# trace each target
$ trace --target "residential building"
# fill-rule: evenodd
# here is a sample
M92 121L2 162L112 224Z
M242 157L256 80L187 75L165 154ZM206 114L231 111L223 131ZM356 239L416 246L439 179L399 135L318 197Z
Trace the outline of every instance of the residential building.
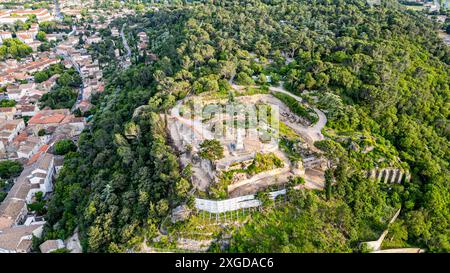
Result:
M33 195L39 191L45 194L53 190L52 180L53 182L53 176L55 172L54 161L54 156L46 152L37 162L35 169L31 173L28 177L29 181L32 185L39 185L39 187L29 192ZM28 200L30 204L31 199Z
M38 152L42 144L42 142L40 138L35 136L27 136L25 140L19 143L19 147L17 151L17 154L18 158L30 159L32 156Z
M31 164L25 165L24 169L8 193L5 199L0 205L0 230L13 226L28 225L39 222L39 218L33 217L27 217L27 204L33 203L36 192L41 192L45 194L52 191L53 187L52 182L53 176L55 172L54 161L54 156L45 152L40 152L36 161Z
M69 137L72 137L80 134L85 126L85 121L83 117L78 118L71 114L69 109L59 109L55 110L42 110L37 113L28 121L28 123L30 130L37 134L40 129L48 129L53 128L55 131L55 133L66 135Z
M8 120L0 122L0 139L2 139L6 141L7 142L12 142L15 137L19 134L19 132L25 128L25 124L23 120L24 119L16 119L14 120Z
M39 110L38 106L36 104L24 103L20 103L16 105L17 110L17 114L22 117L29 116L27 117L31 117L35 115Z
M1 31L0 34L0 44L3 43L3 40L6 39L12 38L12 33L8 31Z
M13 120L15 115L16 115L17 110L16 107L0 107L0 122L9 120Z
M38 222L30 225L26 225L10 227L5 228L0 230L0 253L25 253L30 251L32 246L32 242L33 236L37 237L41 237L43 228L44 222Z
M43 243L39 246L41 253L50 253L56 251L56 250L65 248L65 244L64 243L61 239L56 239L58 240L48 240Z

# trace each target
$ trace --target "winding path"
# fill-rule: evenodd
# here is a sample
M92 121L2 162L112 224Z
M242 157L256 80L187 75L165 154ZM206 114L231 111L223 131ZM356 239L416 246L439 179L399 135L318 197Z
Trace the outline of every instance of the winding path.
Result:
M192 119L188 119L181 116L179 107L180 108L184 101L185 100L181 100L179 101L178 101L175 107L171 109L170 115L182 123L186 126L192 129L192 130L201 140L206 139L214 139L214 134L209 130L208 130L199 118Z
M289 126L302 135L305 139L311 146L313 150L315 150L313 144L315 141L319 141L325 139L321 131L325 126L327 122L326 115L321 111L315 107L311 107L315 112L318 116L319 120L315 124L311 126L303 126L298 124L290 123L289 122ZM276 92L285 94L292 97L299 102L303 104L303 99L293 94L285 89L281 82L280 86L276 87L271 86L269 89L272 92ZM232 88L237 90L241 90L245 88L245 86L238 85L234 84L231 84Z
M327 122L327 118L323 112L316 108L312 107L312 108L318 116L319 120L312 126L307 127L305 126L295 126L298 130L302 131L310 137L313 142L321 140L325 139L324 138L323 134L321 132L322 130L325 126ZM281 86L277 87L269 87L269 91L275 92L282 93L290 96L296 100L301 103L303 102L302 98L299 97L286 90Z
M131 50L125 37L124 33L124 29L126 25L126 22L122 27L120 33L123 43L124 46L127 51L127 53L125 57L125 62L124 60L123 64L125 68L129 66L131 57Z
M314 151L317 151L314 146L314 142L322 140L325 138L321 131L325 126L327 122L326 116L323 112L313 106L312 108L318 116L318 121L314 125L310 126L303 126L299 124L291 123L287 124L291 127L305 138L305 139ZM179 113L179 108L183 101L179 101L175 107L171 111L171 116L177 119L181 122L190 127L197 129L196 133L201 135L204 138L209 139L213 138L213 134L207 129L204 126L200 120L192 120L181 117ZM299 102L303 104L303 99L298 96L293 94L285 89L282 85L275 87L269 87L270 92L276 92L285 94L293 98ZM232 84L232 88L237 90L241 90L246 87L240 85ZM201 132L197 130L200 128Z
M60 19L62 19L65 17L61 14L60 9L60 5L58 0L54 0L55 9L54 7L54 9L56 17Z

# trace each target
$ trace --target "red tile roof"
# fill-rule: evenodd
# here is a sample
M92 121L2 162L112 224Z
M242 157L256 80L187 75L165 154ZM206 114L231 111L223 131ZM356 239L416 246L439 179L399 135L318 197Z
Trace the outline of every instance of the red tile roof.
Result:
M46 144L44 144L39 150L39 152L44 152L44 153L48 150L50 146Z
M63 121L66 116L64 114L56 113L52 115L45 115L41 112L40 112L35 115L29 120L28 124L32 125L35 124L46 124L59 123Z
M31 157L27 163L27 165L31 165L37 161L43 153L44 152L39 151Z
M20 132L18 136L14 139L14 142L19 143L23 141L27 140L28 136L28 135L25 131L21 131L23 132Z

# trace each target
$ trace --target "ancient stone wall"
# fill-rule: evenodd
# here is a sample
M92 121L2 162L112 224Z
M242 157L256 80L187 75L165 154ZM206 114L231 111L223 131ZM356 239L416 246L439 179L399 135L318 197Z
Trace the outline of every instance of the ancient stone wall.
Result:
M255 175L248 179L244 180L238 182L228 186L228 192L230 192L239 187L247 184L254 183L259 180L269 177L275 177L284 173L288 171L289 171L289 166L286 166L282 168L279 168L263 172L260 173Z
M381 168L379 169L374 169L369 172L368 177L372 179L379 181L377 182L390 183L395 183L399 184L405 181L409 181L410 180L410 176L409 172L403 170L398 168Z

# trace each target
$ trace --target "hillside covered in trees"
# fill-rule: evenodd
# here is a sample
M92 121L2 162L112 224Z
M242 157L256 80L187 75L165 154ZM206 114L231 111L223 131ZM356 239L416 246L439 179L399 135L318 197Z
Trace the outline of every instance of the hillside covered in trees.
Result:
M226 91L230 88L228 80L236 75L241 82L253 85L251 76L269 76L292 92L306 98L312 93L319 98L317 105L327 113L328 123L324 133L329 138L316 144L336 164L326 175L336 183L324 192L290 192L288 205L281 207L269 207L233 233L228 251L277 252L336 252L359 251L359 242L375 239L386 226L386 218L401 206L402 212L388 240L395 247L418 246L433 252L450 251L450 158L449 141L450 49L438 38L434 24L422 15L403 10L393 1L382 1L383 5L371 7L363 0L315 0L295 1L273 0L222 0L170 5L155 12L128 18L130 25L138 24L151 40L148 51L158 56L158 60L151 60L145 55L136 59L130 68L112 75L104 93L94 101L97 109L90 127L80 136L78 152L68 152L48 210L45 238L68 238L78 226L85 252L119 252L138 245L146 238L151 239L172 208L186 201L191 186L187 172L180 171L176 155L167 141L163 113L177 101L190 93ZM401 185L385 185L367 179L366 172L381 164L379 158L399 163L411 172L413 179ZM361 135L379 144L378 157L363 156L352 148L348 140L361 140ZM266 67L255 61L255 57L266 62Z

